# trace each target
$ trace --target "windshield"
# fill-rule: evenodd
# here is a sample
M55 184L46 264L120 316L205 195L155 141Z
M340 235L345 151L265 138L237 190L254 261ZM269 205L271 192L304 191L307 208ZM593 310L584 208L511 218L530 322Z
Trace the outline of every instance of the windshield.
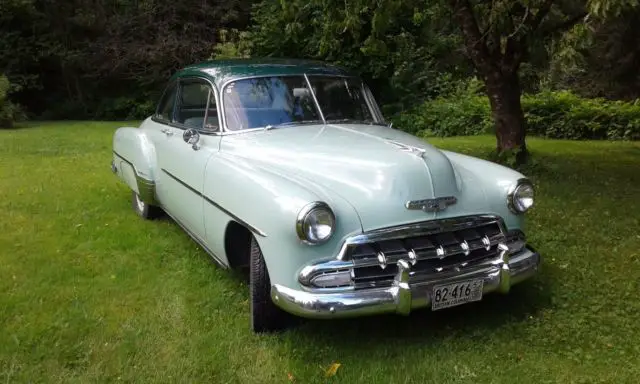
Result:
M337 122L358 122L371 123L376 122L366 100L366 91L361 82L354 78L327 76L309 76L309 82L318 101L322 114L319 111L305 77L301 76L281 76L252 78L235 81L224 87L224 112L228 129L233 131L246 129L275 126L294 123L311 123L322 124L322 115L328 123Z

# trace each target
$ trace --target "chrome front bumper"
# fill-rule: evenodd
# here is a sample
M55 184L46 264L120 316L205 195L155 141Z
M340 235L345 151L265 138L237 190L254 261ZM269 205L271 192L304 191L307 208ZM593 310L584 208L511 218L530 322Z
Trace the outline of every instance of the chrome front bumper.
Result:
M409 314L411 310L430 306L433 286L480 278L484 279L483 294L494 292L507 293L512 286L535 275L539 269L541 258L538 253L529 248L524 248L521 252L509 255L508 262L501 254L495 259L489 260L468 271L431 280L421 281L411 285L411 275L408 263L398 262L399 270L391 287L385 288L353 290L335 293L318 293L291 289L277 284L271 287L271 296L274 303L284 310L298 316L310 318L330 318L351 317L387 313Z

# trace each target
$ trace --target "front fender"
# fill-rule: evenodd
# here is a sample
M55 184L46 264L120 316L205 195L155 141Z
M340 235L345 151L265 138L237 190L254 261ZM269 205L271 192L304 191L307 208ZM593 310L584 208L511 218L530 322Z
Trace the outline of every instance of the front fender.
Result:
M310 262L336 256L345 237L361 232L362 228L356 212L348 202L336 194L313 185L277 173L261 167L240 157L221 155L207 171L204 188L205 193L210 199L254 229L254 235L262 251L269 273L271 282L289 287L298 287L297 276L299 271ZM303 207L313 201L325 201L332 209L336 217L336 227L333 235L326 243L319 245L309 245L304 243L297 237L295 226L298 214ZM222 238L216 241L212 237L212 241L223 244Z
M515 214L509 210L507 202L508 189L525 176L510 168L485 160L470 156L443 150L442 152L447 156L453 165L464 193L471 199L479 199L478 194L482 192L486 207L486 213L491 213L502 217L508 230L517 229L523 229L525 215ZM478 202L471 206L481 206ZM450 213L455 213L455 207ZM464 204L459 204L461 209Z
M143 129L131 127L121 127L116 130L113 137L113 156L114 172L134 191L139 194L142 200L151 204L155 203L156 158L155 147L145 131Z

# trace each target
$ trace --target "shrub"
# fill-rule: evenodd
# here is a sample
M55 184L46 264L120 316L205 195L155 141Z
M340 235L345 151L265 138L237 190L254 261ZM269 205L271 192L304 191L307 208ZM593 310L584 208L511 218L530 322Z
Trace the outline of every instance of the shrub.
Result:
M21 117L21 112L19 108L8 100L8 94L11 85L8 80L6 76L0 74L0 128L11 128L14 124L17 119Z
M128 120L143 119L153 114L155 107L155 101L149 98L139 97L120 97L118 98L111 98L105 99L100 103L96 109L96 113L95 118L107 120Z
M528 124L528 133L537 136L568 139L605 139L616 140L620 139L635 140L640 140L640 106L635 102L612 101L604 99L588 99L582 98L568 91L559 91L555 92L545 92L535 95L530 95L523 97L523 107Z
M613 101L604 99L588 99L582 98L568 91L548 92L523 96L522 103L529 135L553 138L582 140L586 139L633 140L640 140L640 103L636 102ZM394 125L414 134L440 136L474 135L494 132L488 98L473 92L459 92L449 97L430 100L409 112L393 117Z

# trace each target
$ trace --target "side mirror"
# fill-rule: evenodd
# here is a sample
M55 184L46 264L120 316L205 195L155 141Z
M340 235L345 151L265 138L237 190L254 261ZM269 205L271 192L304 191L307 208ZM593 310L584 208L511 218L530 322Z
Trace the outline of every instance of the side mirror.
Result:
M196 130L192 129L186 129L183 134L183 140L188 144L192 145L193 150L197 150L200 148L198 144L200 137L199 133Z

